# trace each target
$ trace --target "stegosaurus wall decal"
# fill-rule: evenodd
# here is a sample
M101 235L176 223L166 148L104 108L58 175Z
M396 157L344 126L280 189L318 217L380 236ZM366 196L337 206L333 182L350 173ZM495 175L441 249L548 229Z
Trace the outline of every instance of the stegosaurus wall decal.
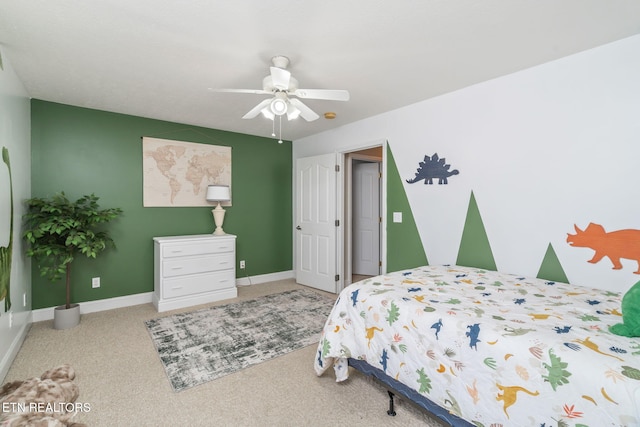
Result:
M411 180L406 180L406 182L411 184L423 180L425 185L429 184L433 184L433 179L438 178L438 184L448 184L448 177L459 174L459 170L455 169L450 171L451 164L446 164L446 158L439 158L438 154L434 152L434 155L430 157L427 155L424 156L424 160L420 163L414 178Z

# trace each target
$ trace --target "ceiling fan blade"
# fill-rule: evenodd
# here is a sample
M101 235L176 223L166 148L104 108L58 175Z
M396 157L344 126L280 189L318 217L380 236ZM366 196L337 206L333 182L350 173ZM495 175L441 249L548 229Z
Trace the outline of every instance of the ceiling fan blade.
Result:
M346 90L315 89L297 89L291 94L301 98L326 100L343 101L348 101L350 98L350 93Z
M263 108L269 105L272 100L273 99L265 99L257 105L242 117L244 119L250 119L254 118L260 113Z
M299 100L295 98L289 99L290 103L296 107L300 112L300 116L304 118L307 121L313 121L319 118L318 114L317 114L303 103Z
M261 89L224 89L208 88L208 90L213 92L228 93L239 93L260 94L270 94L273 92L263 90Z
M270 71L271 75L272 83L275 88L281 90L288 90L291 76L290 72L284 69L276 67L270 67Z

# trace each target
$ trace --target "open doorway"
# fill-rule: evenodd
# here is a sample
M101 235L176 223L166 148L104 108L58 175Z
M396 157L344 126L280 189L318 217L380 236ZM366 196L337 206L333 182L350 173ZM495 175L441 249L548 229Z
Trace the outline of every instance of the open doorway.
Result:
M344 198L343 202L345 223L344 232L344 286L360 280L380 274L382 265L382 191L383 146L377 146L344 154L345 176L344 183Z

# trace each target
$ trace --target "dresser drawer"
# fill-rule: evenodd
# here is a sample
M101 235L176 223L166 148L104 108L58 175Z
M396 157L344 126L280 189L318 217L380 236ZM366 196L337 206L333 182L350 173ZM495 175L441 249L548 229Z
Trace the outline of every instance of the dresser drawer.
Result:
M152 302L159 312L237 297L236 278L236 261L235 246L236 236L227 234L223 235L201 234L202 235L154 237L154 290Z
M166 278L169 277L180 276L231 269L235 268L235 256L233 252L221 254L167 259L162 261L162 276Z
M163 284L163 298L172 298L206 292L235 287L235 274L233 270L219 272L193 275L188 277L178 277L165 280Z
M231 239L226 239L223 241L209 241L181 242L177 242L164 245L162 249L162 258L169 258L195 255L214 254L228 252L234 252L235 248L235 240Z

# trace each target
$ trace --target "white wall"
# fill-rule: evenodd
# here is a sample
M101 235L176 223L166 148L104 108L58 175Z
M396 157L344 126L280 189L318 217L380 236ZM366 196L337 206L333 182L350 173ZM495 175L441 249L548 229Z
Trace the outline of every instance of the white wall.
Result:
M13 240L13 250L10 281L11 303L10 312L5 312L4 300L0 301L0 381L4 378L25 336L31 321L31 287L30 262L24 255L22 235L21 218L24 212L23 201L30 197L30 101L22 84L12 69L9 60L0 46L3 67L0 71L0 150L4 147L8 148L13 182L14 217ZM8 247L10 231L10 191L8 170L4 162L0 161L0 246ZM23 294L26 299L26 306L23 302ZM12 320L10 327L10 316Z
M566 242L567 233L573 233L573 223L584 229L591 221L603 225L607 231L622 229L640 229L640 198L638 193L640 148L640 34L626 39L412 105L327 132L293 142L293 158L341 150L373 140L387 139L403 181L412 177L424 155L438 154L461 173L444 185L403 184L430 264L455 263L471 193L475 195L498 269L502 271L531 276L536 276L547 248L551 242L570 283L623 291L639 280L637 261L623 260L624 269L614 271L607 257L595 265L586 262L594 255L591 249L570 247Z

